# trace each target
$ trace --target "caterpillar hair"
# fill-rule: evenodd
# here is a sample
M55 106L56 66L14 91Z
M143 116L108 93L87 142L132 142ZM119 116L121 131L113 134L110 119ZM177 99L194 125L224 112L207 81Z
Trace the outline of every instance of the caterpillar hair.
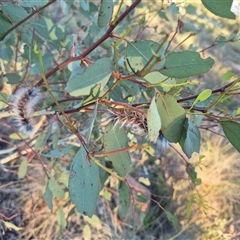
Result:
M16 127L19 131L25 135L30 135L34 129L33 124L33 116L34 108L39 102L43 97L42 93L39 88L33 87L34 88L28 87L23 87L19 89L12 96L12 110L14 114L14 127Z
M121 127L125 127L140 135L147 134L148 130L147 125L146 113L141 111L134 111L133 109L121 108L114 108L110 109L107 109L105 116L106 122L105 120L104 125L106 125L111 122L112 122L115 127L118 123Z
M104 113L105 119L105 120L102 125L106 125L111 122L115 127L118 123L121 127L125 127L135 133L143 135L148 136L147 113L145 112L140 111L140 109L136 109L118 108L112 108L107 110L105 114ZM161 152L162 153L163 149L167 148L168 144L168 143L167 139L163 136L162 132L160 131L156 143L155 141L156 156L159 156Z

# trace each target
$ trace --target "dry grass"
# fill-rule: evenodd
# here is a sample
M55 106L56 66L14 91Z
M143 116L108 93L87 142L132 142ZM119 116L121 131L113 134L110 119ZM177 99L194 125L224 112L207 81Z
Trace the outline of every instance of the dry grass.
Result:
M196 166L197 175L202 181L201 185L194 187L184 170L184 166L183 161L175 159L175 166L170 169L179 169L172 176L170 183L173 188L173 198L172 209L179 220L183 231L172 239L213 239L220 239L224 240L231 239L238 239L239 231L238 222L240 218L240 174L239 176L240 164L239 159L240 155L228 142L226 139L220 136L207 133L202 141L201 151L200 154L195 154L191 160ZM189 204L191 207L191 211L187 219L186 212ZM206 156L202 158L200 165L199 160L199 156ZM181 172L181 179L179 179L178 172Z

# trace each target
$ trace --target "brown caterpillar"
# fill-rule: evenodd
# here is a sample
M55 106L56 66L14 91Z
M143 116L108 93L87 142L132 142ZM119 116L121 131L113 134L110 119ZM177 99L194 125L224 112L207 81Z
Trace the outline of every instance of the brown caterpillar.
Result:
M125 127L133 132L138 134L139 135L143 135L148 136L147 113L142 111L141 110L136 108L136 110L131 108L110 108L112 109L107 109L106 113L104 114L105 118L103 125L106 125L111 122L114 126L118 124L122 127ZM162 150L168 146L168 142L166 138L163 135L161 131L160 130L159 135L159 136L156 142L155 141L156 154L158 157Z
M15 127L22 133L26 135L30 135L32 132L34 127L33 126L33 117L32 117L34 110L34 108L39 102L43 97L42 93L41 93L40 89L39 89L35 87L31 88L32 87L24 87L19 89L13 94L11 98L12 104L12 110L14 114L14 127Z

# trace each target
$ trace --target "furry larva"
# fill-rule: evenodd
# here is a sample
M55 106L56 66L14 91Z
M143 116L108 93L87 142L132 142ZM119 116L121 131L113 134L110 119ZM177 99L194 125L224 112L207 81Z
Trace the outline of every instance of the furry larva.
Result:
M12 110L14 114L14 127L15 127L22 133L26 135L30 135L32 133L33 129L33 117L32 117L34 110L34 108L39 102L43 97L42 93L41 93L40 89L39 89L35 87L31 88L32 87L25 87L18 89L12 96Z
M104 114L105 118L105 120L102 125L102 126L106 125L111 122L115 127L119 123L120 127L124 127L139 135L145 135L148 139L148 127L147 122L146 113L141 111L137 109L134 112L134 109L118 108L112 109L107 109L106 113ZM156 156L160 156L164 149L168 147L168 143L167 139L163 136L162 132L160 131L156 142L155 143L155 152Z

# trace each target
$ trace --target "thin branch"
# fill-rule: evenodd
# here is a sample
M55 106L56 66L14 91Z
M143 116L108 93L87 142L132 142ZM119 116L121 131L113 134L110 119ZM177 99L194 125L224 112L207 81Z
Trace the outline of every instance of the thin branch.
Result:
M136 0L116 21L115 24L110 25L110 26L103 36L89 48L81 55L76 57L70 57L66 60L53 69L49 71L45 74L45 77L48 78L58 71L62 69L68 65L69 63L83 59L89 54L103 42L108 38L112 35L111 34L118 24L141 2L141 0ZM43 79L42 79L35 85L40 87L43 82Z
M221 87L217 88L213 90L212 89L212 93L216 93L220 92L220 93L224 92L227 88L234 84L237 80L234 80L234 81L227 84ZM178 103L183 102L194 99L198 97L199 93L194 95L193 95L180 99L177 100Z

